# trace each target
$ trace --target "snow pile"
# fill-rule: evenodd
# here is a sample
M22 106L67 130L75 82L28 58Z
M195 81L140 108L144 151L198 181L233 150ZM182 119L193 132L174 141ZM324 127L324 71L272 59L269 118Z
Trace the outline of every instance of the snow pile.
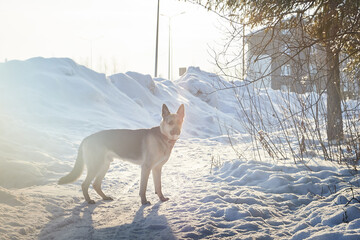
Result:
M221 135L221 127L217 123L217 118L223 118L221 122L232 122L231 118L193 96L189 92L170 81L162 79L152 79L151 76L132 72L116 74L107 78L104 74L100 74L77 64L69 59L53 59L35 58L27 61L11 61L0 65L1 92L0 97L0 110L1 118L0 122L2 155L0 163L0 186L11 187L23 187L55 181L61 173L66 172L70 168L62 165L66 161L72 162L74 157L68 154L73 153L77 148L78 142L87 135L100 130L114 128L148 128L158 125L161 119L161 107L164 102L174 112L182 102L186 105L186 119L182 137L208 137ZM64 160L63 152L67 152Z
M291 166L279 163L253 161L249 148L251 139L238 120L243 117L237 110L240 98L246 111L253 111L249 108L253 92L246 88L236 89L218 76L191 67L181 79L171 81L133 72L119 73L108 77L79 65L70 59L54 59L35 58L24 61L11 61L0 65L0 239L183 239L218 238L241 239L360 239L360 197L357 190L359 177L351 174L347 169L323 163L322 158L315 153L308 156L310 171L301 165ZM169 162L163 168L163 192L171 201L159 203L150 178L147 196L155 204L148 207L141 206L138 195L140 171L139 167L122 161L114 161L103 183L103 190L115 199L111 202L101 201L91 188L90 193L98 203L91 205L84 203L81 191L81 180L69 185L57 186L56 181L72 169L79 144L84 137L99 130L115 128L148 128L158 125L161 119L161 105L165 102L173 113L181 103L185 104L185 120L181 137L176 144ZM275 108L281 110L285 104L297 107L291 103L275 102L281 92L262 89L254 90L261 100L258 104L264 120L273 121L272 116L267 114L271 100ZM230 129L238 134L237 141L241 146L244 161L238 159L228 141L226 133Z
M184 75L176 82L180 86L189 91L193 95L199 98L210 105L214 107L218 107L218 95L216 91L215 84L217 84L220 79L217 75L203 72L198 68L190 67Z
M12 61L0 65L1 92L0 97L0 133L0 148L2 152L0 159L0 186L11 187L22 187L39 184L43 184L53 181L70 168L68 164L64 165L64 159L73 162L73 153L77 146L78 141L97 130L108 128L133 127L133 128L146 127L157 124L149 113L139 106L125 94L119 91L105 76L78 65L70 59L51 59L35 58L24 62ZM131 110L132 114L127 113Z
M357 191L353 192L353 186L358 186L359 176L352 175L347 168L339 169L335 166L311 166L311 172L307 167L282 166L262 162L250 161L245 162L237 160L232 163L228 162L219 170L212 180L213 183L222 183L223 187L215 194L206 197L201 201L207 204L214 217L214 221L220 224L230 224L233 229L239 229L244 235L280 239L357 239L360 235L360 195ZM222 206L215 203L222 203L223 207L214 209L213 205Z

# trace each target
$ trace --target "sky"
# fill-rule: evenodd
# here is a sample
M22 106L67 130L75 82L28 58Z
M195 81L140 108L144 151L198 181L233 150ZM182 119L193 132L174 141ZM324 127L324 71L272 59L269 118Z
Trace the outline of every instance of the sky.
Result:
M156 28L157 0L60 0L0 0L0 27L1 31L0 44L0 62L17 59L22 60L34 57L65 57L70 58L99 72L110 74L121 72L134 71L154 76L155 68L155 50ZM222 38L221 19L215 14L201 7L188 2L175 0L160 0L160 15L158 72L160 77L168 78L168 68L169 16L173 16L171 22L171 59L172 79L177 79L179 67L197 66L204 70L213 72L216 68L213 63L213 59L209 51L220 43Z

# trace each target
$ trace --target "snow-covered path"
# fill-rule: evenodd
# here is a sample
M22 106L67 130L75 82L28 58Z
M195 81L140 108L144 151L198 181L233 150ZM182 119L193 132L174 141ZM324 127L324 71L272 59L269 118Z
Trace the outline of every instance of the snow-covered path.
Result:
M4 233L3 239L158 239L360 239L360 203L355 199L360 199L357 192L353 200L349 186L357 184L359 178L351 175L346 168L340 169L336 166L312 166L314 171L309 171L304 167L252 161L239 161L229 146L212 140L182 139L176 144L169 162L164 166L163 177L163 189L165 196L170 197L169 201L161 203L155 195L151 177L149 181L147 196L153 205L141 206L138 194L140 170L138 166L121 161L114 161L103 183L103 190L115 199L112 201L102 201L91 188L90 193L97 202L94 206L85 203L80 189L81 179L72 184L59 186L55 182L40 186L34 186L11 191L1 189L0 219L2 223L0 232ZM228 159L223 165L210 173L212 156Z
M206 142L198 140L179 140L168 163L164 166L163 175L163 192L171 199L167 202L161 203L154 193L152 179L149 179L148 198L153 204L149 206L141 206L138 194L140 170L138 166L119 161L113 163L103 183L103 188L115 201L101 201L93 190L90 194L99 199L95 205L89 205L83 201L78 180L79 192L74 191L77 196L65 196L63 201L71 203L61 210L54 208L54 218L41 230L40 239L168 239L176 239L185 237L196 238L199 230L206 223L207 214L199 214L197 210L203 204L199 201L206 196L212 187L209 177L211 158L211 150L217 143ZM209 235L205 228L198 233ZM59 189L68 186L54 186ZM65 188L60 190L66 192Z
M114 162L105 179L103 188L115 201L102 201L93 190L89 192L98 202L93 206L84 202L80 188L81 180L69 185L59 186L54 184L26 189L34 205L44 205L44 210L37 209L40 221L12 227L19 233L16 238L30 239L34 238L47 239L205 239L359 239L360 235L359 203L355 200L349 202L352 197L346 182L338 177L336 167L319 167L310 172L306 168L286 166L252 161L237 161L229 145L210 140L186 139L178 142L168 163L164 166L163 181L164 194L171 199L167 202L161 203L154 193L153 185L150 178L147 194L152 206L141 206L138 194L139 184L139 167L122 161ZM211 159L216 153L227 159L234 159L213 173L210 173ZM23 209L25 215L30 207ZM27 223L28 217L21 216ZM348 174L350 180L352 174ZM358 181L354 177L353 182ZM335 184L339 189L335 189Z

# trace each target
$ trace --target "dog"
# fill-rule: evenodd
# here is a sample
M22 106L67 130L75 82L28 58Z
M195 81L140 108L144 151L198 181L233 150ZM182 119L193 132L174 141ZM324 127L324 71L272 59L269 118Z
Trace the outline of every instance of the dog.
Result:
M125 160L137 164L141 166L141 172L140 189L139 194L143 205L150 204L146 197L146 192L149 175L152 170L155 189L155 193L163 203L170 199L163 196L161 185L161 174L163 165L167 162L174 146L180 135L185 114L184 104L181 105L176 113L171 114L167 106L163 103L162 108L162 120L159 126L148 129L138 129L134 130L126 129L120 129L104 130L91 135L87 137L81 142L74 167L70 173L59 180L57 184L65 184L73 182L79 178L83 171L84 164L87 168L87 175L81 186L86 201L90 204L96 203L91 199L88 193L88 189L94 178L93 186L94 190L105 200L112 200L112 198L104 194L101 188L101 184L104 177L109 168L110 164L115 158Z

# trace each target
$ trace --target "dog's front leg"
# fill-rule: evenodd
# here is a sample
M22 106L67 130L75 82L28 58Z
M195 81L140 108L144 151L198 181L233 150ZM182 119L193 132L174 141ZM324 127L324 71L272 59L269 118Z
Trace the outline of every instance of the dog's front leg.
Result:
M161 165L157 166L152 169L153 177L155 188L155 194L157 194L159 198L162 202L170 200L168 199L170 198L165 198L162 193L161 184L161 176L162 166L164 165Z
M143 205L150 204L150 203L146 198L146 192L148 180L151 169L151 168L145 165L144 164L141 168L141 175L140 186L140 190L139 194L141 198L141 201Z

